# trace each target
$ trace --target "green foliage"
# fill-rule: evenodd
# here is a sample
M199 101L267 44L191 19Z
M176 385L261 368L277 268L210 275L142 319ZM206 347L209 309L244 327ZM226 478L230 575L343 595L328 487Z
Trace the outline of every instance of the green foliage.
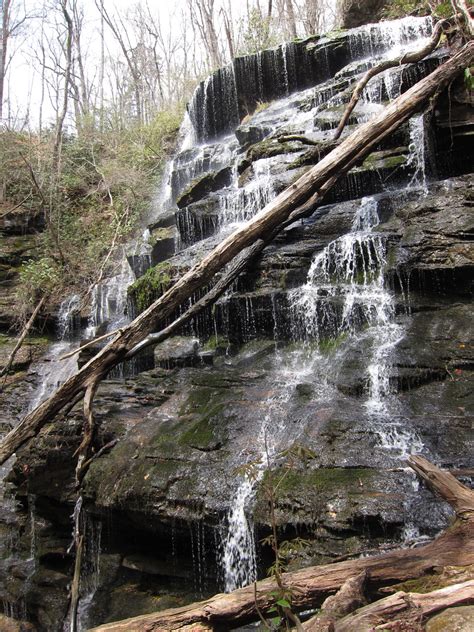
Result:
M277 45L281 39L278 32L267 18L263 17L260 11L254 6L249 13L242 39L243 43L239 50L238 54L243 55L252 54Z
M449 1L439 1L435 7L433 13L436 17L441 18L447 18L453 15L454 11L452 3L448 0Z
M430 4L425 0L391 0L383 11L383 17L391 19L403 17L412 14L426 14L430 13Z
M467 89L471 91L474 90L474 76L472 73L470 68L466 68L464 72L464 81Z
M32 302L36 302L38 295L49 294L53 293L61 278L61 269L57 262L49 257L43 257L35 261L31 259L20 268L20 280L21 282L19 296L20 303L28 305Z
M149 205L165 160L173 148L182 115L181 108L160 112L146 125L130 124L128 128L110 126L99 131L93 122L84 120L77 136L63 135L59 168L53 164L54 129L37 134L5 130L0 133L0 180L5 183L5 198L8 205L20 205L26 210L40 213L44 216L46 229L36 237L40 261L28 263L22 272L19 294L25 307L34 302L37 292L46 292L57 300L72 292L83 294L97 278L102 266L106 264L105 275L109 272L114 261L113 249L121 245L135 228L138 218Z
M383 17L391 19L404 17L407 15L426 15L431 14L438 18L447 18L453 15L454 9L450 0L391 0L382 12Z

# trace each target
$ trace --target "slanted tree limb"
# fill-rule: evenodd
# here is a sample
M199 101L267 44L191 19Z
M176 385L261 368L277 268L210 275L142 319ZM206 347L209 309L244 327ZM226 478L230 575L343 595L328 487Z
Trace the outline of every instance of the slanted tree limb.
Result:
M468 520L474 518L474 493L459 482L451 473L440 470L434 466L426 459L420 456L410 456L408 460L409 465L434 493L438 494L449 503L456 513L457 518L464 520Z
M294 209L305 203L333 177L338 178L356 156L361 158L369 154L377 143L407 121L414 114L423 108L440 87L446 86L471 63L474 57L474 42L468 42L460 51L390 104L370 121L362 125L312 168L280 194L253 218L226 238L185 274L156 301L133 321L112 341L54 392L51 397L30 413L4 438L0 446L0 465L4 462L23 444L38 433L44 425L50 421L79 393L84 393L90 381L98 377L102 379L110 370L124 359L126 354L170 317L174 312L199 290L207 285L216 273L220 271L244 249L272 233L275 228L287 220Z
M85 392L83 406L84 414L84 428L82 441L75 453L78 456L76 470L76 482L78 488L87 470L83 465L90 463L89 454L92 441L95 429L95 425L93 407L93 400L101 378L97 375L88 386Z
M474 563L474 540L472 536L474 525L474 514L465 512L465 508L474 505L474 492L457 482L456 488L452 482L452 475L420 457L412 457L409 462L424 480L429 479L431 488L452 506L457 516L457 521L432 542L416 549L403 549L377 556L308 568L283 574L285 585L291 587L293 595L292 607L299 609L318 606L326 598L340 589L348 580L363 573L367 574L368 591L374 592L381 586L420 577L437 567L454 566L467 566ZM228 594L220 594L201 602L178 608L141 616L123 621L98 626L93 632L155 632L169 630L181 630L187 625L206 623L225 630L257 619L257 606L262 614L266 614L273 604L271 592L275 590L275 580L270 578ZM472 580L467 586L470 591Z
M385 60L369 69L358 82L347 105L340 122L334 135L334 140L339 139L366 86L372 78L391 68L394 68L406 64L419 62L435 50L445 29L454 22L452 17L437 23L427 44L417 51L404 54L396 58L389 60Z
M19 350L32 327L36 318L44 303L46 299L45 294L39 301L30 317L22 331L4 367L0 372L0 377L7 375L11 368L13 364L16 355Z

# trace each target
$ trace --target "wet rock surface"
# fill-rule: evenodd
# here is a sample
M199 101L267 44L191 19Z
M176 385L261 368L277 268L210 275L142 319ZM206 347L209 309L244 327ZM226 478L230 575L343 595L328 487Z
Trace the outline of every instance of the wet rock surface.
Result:
M80 619L84 627L186 603L224 587L223 558L232 507L238 504L244 466L253 468L255 492L248 499L259 574L263 575L272 561L269 547L257 543L271 530L266 486L278 486L276 518L282 539L305 538L311 545L289 561L291 568L422 542L446 526L451 514L407 470L404 459L412 452L420 452L444 467L472 473L473 330L471 308L473 190L467 156L458 159L473 120L464 118L448 152L441 113L421 137L408 125L388 139L340 182L311 216L284 230L228 293L175 337L149 351L145 371L131 377L113 377L100 384L95 403L94 457L82 487L87 548ZM160 219L150 225L151 263L158 264L133 283L128 295L135 314L142 311L238 224L250 218L326 153L347 97L348 78L366 69L368 52L380 53L383 41L375 26L358 32L308 40L238 61L202 84L190 106L198 136L210 143L185 149L175 159L170 181L171 199ZM0 585L0 594L18 619L25 613L41 630L60 630L68 608L68 588L74 565L71 516L77 499L74 456L82 435L82 411L76 406L68 417L49 423L35 441L20 449L9 480L21 505L1 515L0 529L16 554L3 556L9 580ZM320 318L316 328L295 306L298 289L310 284L317 258L324 260L314 284ZM3 394L8 416L17 421L38 378L31 371L16 391L13 386ZM385 328L398 335L380 342L373 332L374 312L386 313L388 306L367 297L367 288L391 297ZM386 80L355 114L354 125L374 114L390 96L393 85ZM378 217L358 235L353 220L369 200ZM399 88L405 89L429 70L429 64L403 74ZM244 72L254 72L260 62L264 79L255 74L252 90L243 88ZM299 65L294 80L284 76L283 60ZM374 382L382 380L387 390L374 406ZM288 450L297 454L302 445L308 451L288 468ZM239 125L260 101L278 97ZM179 198L176 214L176 241L169 208ZM428 137L433 141L429 160L415 149L428 147ZM283 138L297 134L317 145ZM81 364L97 349L88 348L81 355ZM346 235L357 233L349 248ZM28 368L20 356L18 370ZM204 100L211 89L218 97ZM232 132L217 142L215 135Z

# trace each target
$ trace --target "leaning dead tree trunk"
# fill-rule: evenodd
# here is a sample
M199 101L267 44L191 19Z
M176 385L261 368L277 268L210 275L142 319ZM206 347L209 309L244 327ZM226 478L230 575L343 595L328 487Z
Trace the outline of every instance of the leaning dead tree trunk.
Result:
M0 377L7 375L11 368L13 364L16 355L19 350L32 327L38 314L42 307L47 296L43 296L38 303L35 308L29 319L23 329L4 367L0 372Z
M469 42L459 52L397 99L373 119L359 128L296 182L289 187L245 225L226 238L210 253L186 273L166 292L146 310L124 329L93 358L59 388L52 396L24 418L22 422L6 436L0 447L0 464L9 458L20 446L33 437L70 402L104 377L110 370L124 359L128 352L154 331L196 292L207 285L214 275L242 251L260 239L264 239L287 220L293 211L307 201L333 177L337 179L356 157L361 159L368 155L375 145L405 122L415 113L421 110L440 89L447 86L474 59L474 42Z
M474 563L474 540L472 536L474 525L474 492L466 488L449 473L438 468L422 457L414 456L409 458L408 463L432 489L451 505L456 515L456 521L435 540L420 548L399 550L378 556L307 568L283 575L285 585L291 587L293 597L292 606L300 610L319 606L324 599L337 591L350 580L357 577L364 578L369 592L373 592L381 586L420 577L433 571L434 567L455 566L467 566ZM208 625L212 629L229 629L257 619L257 607L264 615L274 603L275 579L268 579L258 582L256 591L252 585L227 594L220 594L199 603L104 625L94 628L94 632L153 632L184 629L188 626ZM463 593L456 593L453 587L430 599L418 596L420 605L431 613L436 609L432 605L438 602L438 610L450 603L459 604L467 599L466 595L473 597L472 581L458 589ZM402 596L398 593L384 600L387 612L396 610L401 604ZM364 629L357 627L341 627L342 631ZM376 609L377 603L366 607Z

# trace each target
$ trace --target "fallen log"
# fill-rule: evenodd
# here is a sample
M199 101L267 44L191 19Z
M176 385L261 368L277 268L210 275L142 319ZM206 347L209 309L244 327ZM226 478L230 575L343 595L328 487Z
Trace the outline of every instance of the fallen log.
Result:
M209 254L193 267L154 303L126 327L94 357L54 392L51 397L30 413L4 439L0 447L0 464L4 463L18 448L35 435L78 395L83 395L91 385L103 379L110 370L122 361L128 352L154 331L196 292L207 285L218 272L244 249L270 234L290 216L293 210L302 205L333 177L339 177L356 156L362 158L370 153L376 144L408 120L412 115L421 110L440 89L447 86L458 74L471 64L474 57L474 42L468 42L459 52L389 105L373 119L359 128L299 179L279 195L252 219L225 239Z
M317 607L326 598L340 589L348 580L363 573L367 574L368 591L372 593L382 586L423 576L438 567L453 566L467 566L474 563L474 540L472 536L474 525L474 492L461 484L448 472L441 470L422 457L409 457L408 464L425 480L429 480L431 488L452 506L456 515L456 521L436 539L423 547L412 549L404 549L373 557L308 568L283 574L284 585L292 588L292 608L300 609ZM257 619L257 609L264 614L272 607L274 599L270 593L275 590L275 580L271 578L258 582L257 587L249 586L228 594L220 594L201 602L178 608L141 616L123 621L107 624L94 628L94 632L155 632L169 630L180 630L192 624L210 625L214 629L230 629Z
M397 629L416 631L424 629L421 624L424 619L431 616L444 609L474 603L474 579L466 582L445 587L425 594L400 592L368 605L345 617L336 623L334 627L334 632L369 632L389 621L399 622L405 626Z
M350 614L355 610L366 603L364 592L364 588L367 578L367 572L363 570L360 574L350 578L345 582L337 593L327 598L321 606L321 612L317 615L304 623L303 628L306 632L333 632L338 619Z

